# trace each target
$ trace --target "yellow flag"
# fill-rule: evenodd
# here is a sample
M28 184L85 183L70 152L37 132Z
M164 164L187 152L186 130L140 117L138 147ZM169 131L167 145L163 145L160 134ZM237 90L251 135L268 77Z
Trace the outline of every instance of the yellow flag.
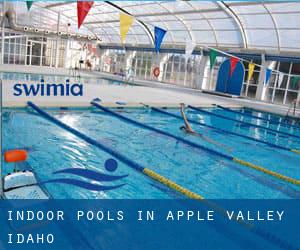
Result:
M247 81L249 82L250 81L252 77L254 72L255 64L253 63L249 63L248 68L248 77Z
M126 38L126 36L134 20L134 17L131 16L126 14L120 13L120 34L122 43L124 43Z

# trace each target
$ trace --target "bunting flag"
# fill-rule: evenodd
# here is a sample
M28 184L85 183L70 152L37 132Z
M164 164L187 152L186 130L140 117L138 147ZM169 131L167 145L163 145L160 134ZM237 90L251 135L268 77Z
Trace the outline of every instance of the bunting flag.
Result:
M189 39L187 39L186 42L185 52L185 56L186 62L191 55L192 55L193 51L196 46L196 44L193 40Z
M296 89L298 84L298 82L300 78L300 76L293 76L291 80L291 88Z
M247 82L249 82L252 78L254 71L255 68L255 64L253 63L249 63L248 68L248 73Z
M27 9L29 11L33 3L33 1L26 1Z
M155 40L155 51L158 53L160 49L161 44L165 35L167 31L161 28L155 26L154 28Z
M120 35L122 43L124 43L126 38L126 36L130 28L134 21L134 17L131 16L123 13L120 13Z
M278 88L280 88L283 81L284 75L283 73L279 72L278 79L278 83L277 84Z
M92 6L94 2L95 1L77 1L77 9L78 25L78 29L79 29L88 13Z
M237 64L239 61L239 59L235 57L231 57L230 60L230 75L231 77L235 69Z
M267 67L266 72L264 84L266 87L268 85L272 72L272 70L268 68Z
M212 49L210 49L210 69L212 69L215 63L217 55L217 51L216 51Z

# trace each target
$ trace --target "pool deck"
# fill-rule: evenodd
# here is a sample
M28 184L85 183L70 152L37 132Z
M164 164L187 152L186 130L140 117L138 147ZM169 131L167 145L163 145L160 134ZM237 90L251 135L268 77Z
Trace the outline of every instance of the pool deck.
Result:
M90 106L90 102L95 98L99 98L102 100L102 104L106 106L120 106L115 102L125 102L127 106L142 106L142 103L154 106L177 107L181 102L197 106L208 107L214 104L223 105L227 107L241 107L238 105L226 100L216 100L213 96L202 94L198 92L195 94L178 89L170 89L146 86L138 86L123 84L125 85L111 85L85 84L84 87L83 96L67 96L63 97L59 96L33 96L35 97L17 96L13 96L13 87L15 81L8 80L3 82L3 107L22 107L27 105L27 101L31 101L42 107L62 107L66 106L73 107L85 107Z
M17 82L12 80L3 80L3 107L23 107L27 106L27 101L31 101L42 107L89 107L91 101L95 98L100 98L103 105L111 107L121 106L115 102L124 102L129 107L138 107L144 104L159 107L178 107L179 103L184 103L200 107L210 107L215 104L221 105L227 107L233 108L246 107L257 109L262 111L276 113L282 115L286 115L289 107L252 100L240 98L232 98L203 93L199 90L158 82L143 80L138 80L132 83L139 85L130 85L126 84L116 85L84 84L83 96L67 96L63 97L53 96L36 96L32 97L16 96L13 95L13 85ZM95 72L93 75L98 78L102 77L106 77L117 80L123 80L120 77L109 74ZM300 117L300 110L296 109L296 117ZM293 116L291 110L289 116ZM34 82L27 82L31 84Z

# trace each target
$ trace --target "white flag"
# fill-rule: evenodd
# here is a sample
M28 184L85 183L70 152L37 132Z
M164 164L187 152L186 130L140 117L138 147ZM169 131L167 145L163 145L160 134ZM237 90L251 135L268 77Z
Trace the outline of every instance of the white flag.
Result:
M278 87L279 89L281 85L284 77L284 74L280 72L278 76L278 84L277 82Z
M196 46L196 44L193 40L189 39L186 40L185 56L186 62L188 59L192 54L192 53Z

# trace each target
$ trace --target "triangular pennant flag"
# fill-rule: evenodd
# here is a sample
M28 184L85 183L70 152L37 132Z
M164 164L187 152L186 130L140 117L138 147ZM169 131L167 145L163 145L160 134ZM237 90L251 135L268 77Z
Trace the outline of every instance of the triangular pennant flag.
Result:
M231 57L230 60L230 75L231 77L233 73L239 60L239 59L235 57Z
M27 9L29 11L33 3L33 1L26 1Z
M134 19L135 18L131 16L123 13L120 13L120 35L122 43L124 43L126 38L127 32L128 34L129 29L133 23Z
M248 68L248 74L247 81L249 82L252 78L254 72L255 66L255 64L253 63L249 63Z
M218 54L217 51L216 51L212 49L210 49L210 69L212 69L215 63L217 55Z
M193 40L187 39L186 42L185 52L185 56L186 62L191 55L192 55L193 51L196 46L196 44Z
M272 72L272 70L268 68L267 67L266 72L264 84L265 85L267 86L269 82Z
M94 2L92 1L77 1L77 9L78 25L78 29L79 29L88 13L92 6Z
M291 80L291 87L294 89L296 89L298 82L300 78L300 76L293 76Z
M160 49L161 44L165 35L167 31L161 28L155 26L154 30L155 38L155 51L158 53Z
M278 79L278 84L277 82L278 88L280 88L283 81L284 75L283 73L279 72Z

